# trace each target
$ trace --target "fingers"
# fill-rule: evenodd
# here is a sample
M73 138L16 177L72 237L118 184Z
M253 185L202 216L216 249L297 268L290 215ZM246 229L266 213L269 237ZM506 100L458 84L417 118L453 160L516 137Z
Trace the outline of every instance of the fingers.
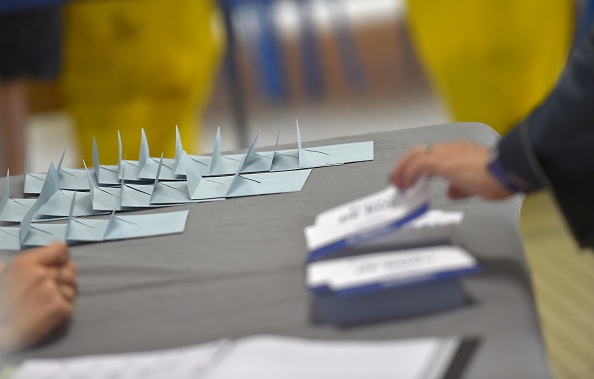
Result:
M69 319L74 309L74 305L70 299L74 299L75 295L74 290L71 286L54 282L53 283L49 283L44 287L45 295L43 295L47 300L47 305L39 304L42 313L46 313L45 317L51 329L57 328Z
M71 302L73 302L78 294L78 284L76 274L76 267L72 261L69 261L68 263L62 266L52 267L47 269L49 278L56 283L58 290L64 298Z
M61 265L65 263L69 260L68 251L68 246L64 243L60 242L56 242L51 245L31 250L27 252L27 258L41 264L46 265Z
M78 294L78 286L76 268L74 264L71 261L69 264L59 268L59 273L57 282L62 288L66 288L67 286L66 295L63 290L62 292L68 300L73 301Z
M69 303L73 303L75 300L77 296L77 289L74 287L70 285L61 283L58 283L58 289L63 298L69 302Z
M46 266L51 266L47 268L47 275L55 282L62 297L69 302L73 302L78 294L78 288L76 267L73 261L69 260L67 244L62 243L53 243L52 245L33 250L27 253L29 262L34 262Z
M38 343L54 330L64 325L70 318L72 314L75 300L78 293L78 285L76 277L76 267L72 261L68 259L66 246L62 244L56 244L46 248L35 249L30 252L17 256L7 267L0 284L0 308L3 312L1 316L3 321L0 325L0 344L12 348L20 348Z
M397 163L391 175L390 180L391 183L400 188L403 188L403 182L404 172L409 163L414 160L417 153L414 148L403 156Z
M406 189L413 185L420 176L425 175L431 176L430 169L433 159L432 154L429 154L424 151L422 147L415 147L408 152L404 157L400 159L393 172L391 178L391 182L396 186L402 189Z
M448 195L450 199L456 200L465 198L471 196L471 195L457 187L453 186L450 186L448 190Z
M404 168L402 182L403 188L408 188L414 185L421 176L425 176L429 177L433 175L434 167L434 161L433 157L424 154L419 156L413 160Z
M397 165L391 177L391 181L401 189L406 189L413 185L421 176L438 176L450 183L449 196L453 199L459 199L473 195L477 195L488 198L497 198L507 196L499 191L497 183L490 179L487 171L488 151L486 147L463 141L436 144L429 150L417 147L406 154Z
M394 170L391 180L393 184L402 189L406 189L412 186L422 176L431 177L435 172L436 166L439 162L435 151L428 153L424 151L421 147L418 147L413 149L403 157Z
M57 295L50 300L44 307L40 309L39 318L35 320L32 320L28 337L29 342L28 345L34 345L44 340L50 333L66 324L70 319L74 310L74 306L72 302L67 300L64 295Z
M77 285L77 270L75 265L71 260L69 263L59 268L59 281L63 283L69 284L76 287Z

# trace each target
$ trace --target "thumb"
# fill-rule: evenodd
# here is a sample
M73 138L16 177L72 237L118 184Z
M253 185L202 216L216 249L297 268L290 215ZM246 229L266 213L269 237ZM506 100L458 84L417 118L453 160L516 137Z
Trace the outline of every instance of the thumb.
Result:
M30 259L38 263L45 265L61 265L65 263L69 260L68 251L68 245L62 242L54 242L52 245L31 250L25 253L29 255Z

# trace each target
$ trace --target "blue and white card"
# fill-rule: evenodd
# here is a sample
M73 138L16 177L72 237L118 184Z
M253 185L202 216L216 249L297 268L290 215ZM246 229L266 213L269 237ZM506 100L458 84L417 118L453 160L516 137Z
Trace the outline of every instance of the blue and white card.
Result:
M309 263L307 267L307 285L313 292L321 294L331 292L338 296L350 296L377 291L383 289L416 284L424 282L454 278L463 275L478 272L479 266L475 258L461 247L449 245L403 250L381 252Z
M400 228L407 223L422 215L429 209L428 196L428 181L424 177L408 190L403 192L392 186L378 192L328 210L318 215L314 225L305 228L305 233L307 248L310 254L310 259L315 260L329 252L364 242L383 235Z

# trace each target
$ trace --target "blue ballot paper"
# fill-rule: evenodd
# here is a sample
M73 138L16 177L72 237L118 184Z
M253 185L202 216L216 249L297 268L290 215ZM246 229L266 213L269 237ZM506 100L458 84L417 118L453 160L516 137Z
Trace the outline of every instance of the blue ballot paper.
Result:
M4 190L0 202L0 221L5 222L20 222L34 204L37 199L18 199L10 198L10 171L8 170L4 185Z

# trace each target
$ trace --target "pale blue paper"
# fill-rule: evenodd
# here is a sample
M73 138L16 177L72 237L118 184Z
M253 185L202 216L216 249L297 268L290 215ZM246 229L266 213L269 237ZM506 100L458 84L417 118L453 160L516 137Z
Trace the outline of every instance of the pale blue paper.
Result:
M299 161L299 156L298 149L280 150L275 152L271 172L294 170L301 168L311 168L333 166L350 163L374 160L374 145L373 141L351 143L334 145L306 148L302 148L301 152L302 162Z
M59 191L60 181L56 170L52 162L50 164L46 179L40 194L37 200L23 218L21 222L20 235L20 241L21 247L28 246L35 246L48 245L55 241L63 241L65 237L66 227L64 224L33 224L34 217L38 210L50 200L53 195Z
M163 158L161 157L159 166L158 166L155 179L152 184L131 184L122 183L121 200L121 207L148 208L162 207L170 205L194 202L209 201L207 200L194 200L190 199L187 187L187 181L160 182L159 179L161 171Z
M75 192L71 200L71 205L69 209L68 222L64 224L32 224L30 215L34 212L29 213L22 223L20 233L20 247L39 246L48 245L55 241L80 242L98 242L108 240L125 239L163 235L167 234L182 233L187 219L188 211L171 212L148 215L136 215L122 216L116 215L114 209L108 220L77 219L73 216L75 207L80 194ZM6 240L6 244L11 243L12 234L0 239L0 243ZM1 234L7 234L4 229ZM38 206L35 205L32 210Z
M139 170L139 161L129 160L123 160L118 178L130 182L141 182L138 176Z
M118 179L123 179L126 181L136 182L140 182L144 181L139 176L143 169L146 165L150 158L149 148L147 138L143 128L141 130L141 141L139 158L137 161L129 160L122 160L120 166L120 171L118 175Z
M221 171L226 164L226 162L222 160L222 151L221 144L222 146L220 128L218 126L217 131L215 138L215 142L209 168L209 175L214 175L214 172L218 170Z
M69 229L66 235L68 241L81 242L100 242L104 240L108 223L107 220L87 219L72 219L69 223Z
M186 155L182 158L186 168L187 188L188 186L189 197L193 199L205 199L224 198L229 186L234 178L230 177L224 177L206 178L202 177L199 165L188 156Z
M239 176L239 184L229 191L226 196L227 198L236 197L260 195L294 192L301 191L312 170L303 170L269 173L243 174Z
M186 167L186 173L187 181L162 182L157 180L152 184L124 184L122 192L122 207L154 207L158 205L179 204L193 202L221 200L225 198L249 196L300 191L312 170L303 170L298 172L239 174L240 166L245 163L243 159L234 176L212 177L204 178L201 173L200 166L186 154L182 157L182 162Z
M203 198L220 197L221 189L216 187L229 186L233 183L219 177L237 174L237 168L241 166L240 174L267 172L277 172L338 165L346 163L374 160L374 146L372 141L335 145L303 148L301 134L297 123L297 149L277 150L280 134L277 135L277 140L273 151L254 152L261 131L259 131L249 149L244 164L240 165L245 155L241 154L222 155L221 150L221 134L218 128L212 156L190 156L190 159L198 165L202 177L217 176L210 181L204 181L200 186L200 194L195 195ZM121 145L120 149L120 165L116 166L100 166L98 151L95 142L94 163L99 169L96 175L99 187L101 182L115 185L115 170L119 171L118 178L134 184L147 184L155 179L160 159L150 157L146 135L142 129L141 138L141 153L138 161L121 159ZM176 126L176 157L172 159L164 158L159 176L161 180L184 180L186 165L181 163L184 153L178 128ZM90 190L84 170L74 169L63 169L59 166L58 171L61 181L61 188L72 190ZM26 174L25 185L25 193L39 193L46 174ZM106 196L114 195L111 190ZM96 209L105 210L105 206Z
M176 145L174 165L174 172L177 177L183 179L185 175L185 167L182 161L183 155L186 153L184 152L181 138L178 127L176 124Z
M69 190L89 191L88 185L86 179L86 172L82 169L60 169L58 172L60 180L60 185L61 189Z
M205 183L213 182L209 179L203 179L197 163L193 161L185 154L181 160L186 169L187 181L169 182L163 182L159 181L162 165L157 168L157 177L152 186L148 185L136 185L132 184L124 186L122 199L122 203L126 205L131 204L138 206L151 207L156 205L175 204L213 200L220 200L224 195L228 186L224 186L220 184L216 184L215 191L209 191ZM190 196L198 191L201 182L202 188L201 196ZM215 178L216 180L221 179L226 180L230 183L232 179L229 177L224 178Z
M163 165L163 157L161 157L154 182L149 203L152 204L178 204L192 202L189 195L188 186L187 182L160 182Z
M57 169L58 175L60 179L60 188L68 190L89 190L88 185L86 178L86 171L83 169L70 169L62 168L62 164L66 151L65 149L58 164Z
M67 228L65 234L65 239L68 241L76 241L99 242L104 240L108 225L115 213L115 208L112 212L109 220L97 220L91 219L79 220L73 217L73 210L77 195L75 193L72 199L72 203L68 219Z
M89 185L93 211L104 211L121 210L120 202L121 192L121 187L101 187L97 185L86 166L86 164L83 160L84 165L87 170L87 178Z
M24 188L23 190L24 194L39 194L43 186L46 176L46 174L34 174L28 172L28 145L26 148L24 162Z
M297 122L296 133L297 131L297 149L292 149L275 151L271 169L272 172L331 166L357 162L368 161L374 159L374 148L373 141L369 141L334 145L307 148L303 148L300 130Z
M19 235L20 229L19 227L0 227L0 250L20 250L20 239Z
M297 141L297 145L298 147L297 152L299 163L299 168L304 168L302 167L303 157L303 153L301 136L299 127L298 122L297 120L296 123Z
M145 164L143 170L139 173L138 178L144 181L155 180L156 174L159 164L159 159L151 157ZM175 159L165 158L163 161L163 166L161 170L161 176L160 176L162 180L182 180L185 178L178 176L175 172Z
M241 154L221 155L221 136L219 127L217 132L213 154L210 160L197 156L190 157L198 162L207 165L204 171L209 174L204 176L221 176L230 175L236 173L245 154ZM273 156L270 152L262 153L256 153L255 150L261 131L259 130L252 143L246 152L247 158L241 169L240 173L265 172L270 171Z
M122 193L121 187L95 187L91 190L92 200L92 206L95 211L107 211L115 209L119 211L123 209L120 205L121 192Z
M162 180L183 180L175 172L176 163L179 158L171 159L163 159L162 155L160 159L150 157L147 140L143 130L143 144L147 144L141 150L141 155L138 166L140 170L138 174L138 179L143 180L153 180L156 178L157 170L161 169L160 176ZM179 133L178 129L176 125L176 142L182 143L180 137L178 141ZM178 146L176 146L176 151L178 150ZM140 163L144 161L144 164Z
M125 184L122 191L122 208L155 208L179 204L207 202L210 201L224 200L221 196L195 199L190 199L188 193L186 180L182 182L179 181L175 182L162 182L157 186L145 184ZM157 191L154 194L156 187Z
M26 173L24 183L24 193L27 194L38 195L41 191L41 189L45 180L46 174L38 173Z
M147 161L149 160L150 156L148 141L144 130L142 127L141 132L141 143L139 156L138 163L139 161L138 167L139 173L142 171Z
M96 179L99 185L109 186L118 185L119 183L119 175L122 152L122 145L121 136L118 130L118 146L119 150L118 158L119 156L118 165L102 165L100 164L98 147L96 141L96 139L93 135L93 162Z
M5 180L4 189L0 203L0 221L7 222L20 222L36 201L36 199L16 199L10 198L10 172L8 169Z
M107 228L104 240L114 240L156 236L183 233L186 223L189 210L169 212L155 214L141 215L135 215L113 216Z
M68 211L73 197L76 191L58 190L37 212L38 215L58 217L63 217L68 216ZM106 211L94 210L92 196L90 192L81 192L78 193L74 208L74 216L87 216L103 214Z
M86 177L86 171L83 169L65 169L61 167L65 154L65 150L61 157L59 164L57 168L58 176L60 179L60 188L67 190L83 190L88 191L89 189ZM46 173L28 173L28 149L25 155L24 188L23 192L26 194L40 194L47 175Z
M151 205L150 201L152 194L153 188L153 184L124 184L121 189L121 207L142 208L148 208L159 207L159 205Z
M67 228L67 224L40 224L36 223L31 225L28 233L24 240L22 240L22 247L46 246L58 241L65 241L65 237Z
M302 172L268 173L239 174L240 167L233 177L200 178L200 174L195 164L192 170L187 169L187 175L191 197L195 199L203 198L251 196L268 194L300 191L305 183L311 171L312 170L303 170ZM244 155L244 159L241 163L243 164L247 155Z
M41 196L37 200L25 215L21 221L20 233L20 241L21 247L28 236L31 224L35 216L36 211L44 204L50 199L45 196ZM47 188L45 192L51 192L55 193L59 188L55 188L56 184L59 183L59 178L57 178L57 174L53 165L53 163L50 163L50 169L47 176L50 179L45 181L42 190L39 192L44 193L44 190L47 186L52 188ZM56 178L51 178L52 176L56 176Z
M39 197L42 200L35 214L46 216L61 217L68 216L73 197L75 191L61 190L61 180L58 176L52 165L50 165L45 183ZM100 214L102 213L93 209L91 192L80 193L78 199L75 203L74 208L74 216L88 216ZM87 171L85 171L85 186L89 188L89 184Z
M187 219L188 211L170 212L146 215L127 215L121 216L112 214L109 220L72 219L66 224L31 224L26 236L22 241L22 247L45 246L55 241L80 242L95 242L156 236L183 233ZM7 241L12 240L12 236L8 236ZM0 239L1 244L4 239ZM14 247L14 243L10 245Z
M299 149L291 149L289 150L281 150L275 151L271 168L271 172L287 171L299 169Z

